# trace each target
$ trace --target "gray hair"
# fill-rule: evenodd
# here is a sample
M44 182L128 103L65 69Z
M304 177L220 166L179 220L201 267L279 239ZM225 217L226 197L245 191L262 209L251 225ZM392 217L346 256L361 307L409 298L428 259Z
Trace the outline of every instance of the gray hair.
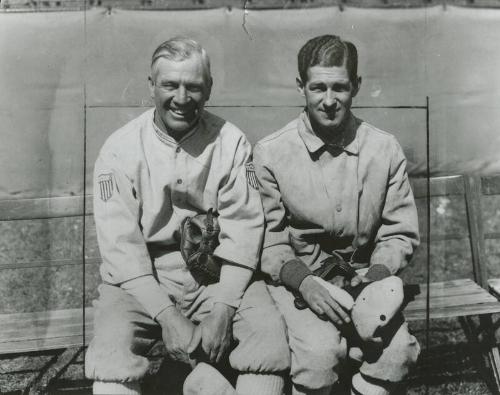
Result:
M175 61L181 61L189 58L195 55L199 55L203 66L205 80L209 85L211 80L210 61L209 57L204 48L196 41L187 37L177 36L164 42L157 47L153 53L151 61L151 69L160 57Z

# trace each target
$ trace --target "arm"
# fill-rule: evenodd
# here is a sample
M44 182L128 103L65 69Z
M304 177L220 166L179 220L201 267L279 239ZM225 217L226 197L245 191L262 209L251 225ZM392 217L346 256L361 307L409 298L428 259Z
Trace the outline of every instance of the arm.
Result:
M172 356L178 359L186 360L185 351L191 335L188 329L194 325L182 316L174 306L168 295L161 287L153 275L151 258L139 226L140 220L140 203L136 197L132 183L120 168L118 161L113 156L101 153L96 162L94 174L94 212L98 242L101 255L103 261L101 270L105 281L118 285L128 293L133 296L151 317L159 322L163 329L165 344Z
M218 194L218 221L220 228L219 245L213 253L224 262L222 266L220 280L215 286L216 290L213 309L196 329L189 347L188 352L194 352L201 343L203 350L212 362L219 362L227 350L230 344L233 317L257 265L262 240L263 226L263 216L259 193L251 184L251 175L246 173L250 170L251 146L242 136L236 149L231 170Z
M311 270L298 258L290 244L288 227L286 215L286 211L278 184L273 174L271 160L267 157L264 147L258 144L254 147L254 162L266 223L263 248L261 260L261 270L271 276L274 281L285 285L290 289L300 293L311 309L320 316L326 316L335 323L349 322L348 314L332 296L328 290L313 278Z
M280 274L285 264L286 263L298 260L293 249L290 244L288 227L286 215L286 211L278 184L272 171L272 165L271 161L266 154L265 148L258 143L254 149L254 163L256 175L259 182L259 189L266 223L261 261L261 270L270 276L272 280L278 283L283 283ZM299 282L299 284L293 284L291 288L297 288L300 283L301 279L297 279L295 283ZM311 272L303 268L302 272L305 275Z
M370 261L370 267L366 276L374 281L392 274L396 274L407 265L419 243L418 217L413 195L406 170L406 160L399 144L395 140L392 149L390 171L384 207L382 212L381 225L377 232L375 240L376 245Z

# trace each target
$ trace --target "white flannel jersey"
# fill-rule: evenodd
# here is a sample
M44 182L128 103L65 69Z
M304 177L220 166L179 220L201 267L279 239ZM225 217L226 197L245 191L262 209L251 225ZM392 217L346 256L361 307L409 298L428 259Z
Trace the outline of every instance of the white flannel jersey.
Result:
M180 225L185 218L213 209L217 210L220 229L219 244L213 254L235 265L231 269L236 282L241 284L235 268L248 272L240 267L256 270L263 234L263 217L262 208L251 161L251 146L242 132L232 124L204 110L197 126L178 142L154 125L154 109L150 109L111 135L102 147L95 165L94 178L94 213L99 247L103 262L100 269L103 280L108 283L117 284L128 290L141 289L136 295L145 308L154 318L159 312L172 303L164 292L160 292L158 284L153 275L154 258L151 253L155 251L178 249ZM225 299L229 305L236 306L243 290L226 290Z

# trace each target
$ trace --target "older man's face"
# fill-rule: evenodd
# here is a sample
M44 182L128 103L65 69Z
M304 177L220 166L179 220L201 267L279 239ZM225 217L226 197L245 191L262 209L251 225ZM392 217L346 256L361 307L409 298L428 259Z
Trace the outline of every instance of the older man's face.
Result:
M211 85L210 81L206 80L202 61L200 56L196 55L181 61L177 61L161 58L153 65L152 76L150 80L150 91L156 107L156 119L160 127L163 126L167 131L177 135L188 132L195 125L199 118L205 103L209 99Z
M344 66L333 66L329 67L317 66L310 67L307 72L308 78L305 82L297 80L299 90L305 98L307 111L312 127L316 131L326 135L331 135L342 131L347 117L352 104L352 100L358 92L360 80L354 83L350 80L347 68Z

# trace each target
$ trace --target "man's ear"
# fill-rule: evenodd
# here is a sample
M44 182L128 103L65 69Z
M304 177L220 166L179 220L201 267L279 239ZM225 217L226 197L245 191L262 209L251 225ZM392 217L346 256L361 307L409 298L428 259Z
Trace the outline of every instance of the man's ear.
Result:
M296 83L298 92L302 95L300 96L305 96L304 89L305 87L302 81L299 77L296 77Z
M213 80L211 76L210 78L206 85L207 92L206 90L206 96L205 101L208 101L210 97L211 93L211 91L213 84Z
M151 99L152 97L154 100L154 90L155 84L152 77L150 76L148 76L149 87Z
M352 96L355 97L358 93L360 89L362 80L362 77L360 76L359 75L356 79L356 83L353 87L353 92Z

